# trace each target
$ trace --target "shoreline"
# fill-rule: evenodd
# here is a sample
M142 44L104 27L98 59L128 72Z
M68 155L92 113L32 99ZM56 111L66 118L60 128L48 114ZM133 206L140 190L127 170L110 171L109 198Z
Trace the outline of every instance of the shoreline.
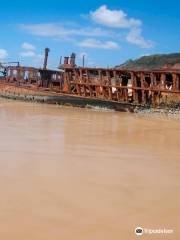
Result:
M69 106L83 108L93 108L97 107L99 108L117 111L124 112L134 112L134 110L136 106L130 103L105 100L101 99L91 98L80 96L65 94L60 93L60 94L55 93L51 92L51 93L47 92L47 93L38 91L38 93L30 89L17 88L12 90L11 88L3 88L5 89L0 88L0 97L14 100L18 100L26 102L33 102L49 104Z
M180 109L176 108L159 108L161 107L155 108L141 107L137 107L134 109L134 113L141 115L149 115L154 116L152 115L161 116L168 116L180 118Z
M139 114L155 114L176 116L180 117L180 104L167 106L159 106L155 108L147 105L134 104L125 102L116 102L116 101L100 99L84 97L85 96L79 96L60 93L48 92L39 91L39 92L35 91L32 89L21 88L9 86L7 85L3 87L1 84L0 89L0 97L8 99L24 101L25 102L33 102L50 104L57 105L67 106L92 109L95 108L118 111L121 112L127 112Z

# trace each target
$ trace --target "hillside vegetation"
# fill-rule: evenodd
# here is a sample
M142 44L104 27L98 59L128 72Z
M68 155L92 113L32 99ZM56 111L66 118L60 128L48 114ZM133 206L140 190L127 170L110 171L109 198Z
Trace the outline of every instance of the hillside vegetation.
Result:
M144 56L138 59L134 60L130 60L120 65L116 66L116 68L125 69L133 69L131 70L138 69L147 69L160 68L164 66L169 63L173 63L172 64L180 62L180 53L175 53L171 54L160 54L154 55Z

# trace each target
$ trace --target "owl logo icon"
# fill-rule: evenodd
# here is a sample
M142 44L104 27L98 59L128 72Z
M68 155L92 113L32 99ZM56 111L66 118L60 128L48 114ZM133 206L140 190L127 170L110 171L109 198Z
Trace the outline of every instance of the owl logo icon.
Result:
M143 235L143 228L139 227L136 227L135 232L136 235L139 236Z

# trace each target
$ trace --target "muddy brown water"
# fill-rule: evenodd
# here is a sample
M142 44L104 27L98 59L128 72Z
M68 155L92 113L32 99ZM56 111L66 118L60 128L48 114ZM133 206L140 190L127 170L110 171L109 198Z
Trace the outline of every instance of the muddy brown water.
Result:
M129 240L137 238L134 232L135 227L140 226L146 228L164 228L173 229L174 233L170 235L144 235L141 239L180 239L180 131L180 120L166 117L154 116L140 116L133 114L100 111L26 103L15 101L0 99L0 239L5 240L113 240Z

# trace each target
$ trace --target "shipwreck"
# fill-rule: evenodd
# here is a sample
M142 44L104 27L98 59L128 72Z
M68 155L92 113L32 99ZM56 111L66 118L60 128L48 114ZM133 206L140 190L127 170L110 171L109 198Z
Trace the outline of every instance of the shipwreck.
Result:
M56 70L49 69L47 68L48 62L49 49L45 48L44 63L42 68L38 68L21 66L19 62L0 63L0 96L8 98L30 101L42 102L56 104L69 105L81 107L91 106L95 106L123 111L133 111L135 107L140 106L155 108L157 107L166 108L173 105L179 107L180 99L180 68L172 68L169 64L167 67L156 69L138 69L136 70L112 68L98 68L80 67L76 65L76 56L73 52L69 57L64 57L63 63L59 65Z

